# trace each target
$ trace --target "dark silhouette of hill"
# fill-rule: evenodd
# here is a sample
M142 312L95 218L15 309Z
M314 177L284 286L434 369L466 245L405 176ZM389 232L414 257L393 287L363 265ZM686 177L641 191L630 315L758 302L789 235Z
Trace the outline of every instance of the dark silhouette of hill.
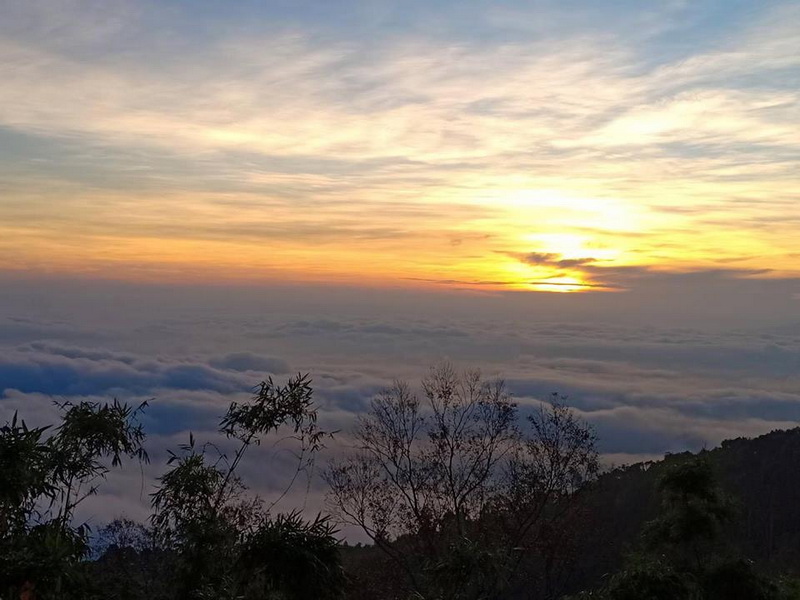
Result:
M791 430L777 431L752 439L739 438L723 442L720 447L698 453L710 462L723 489L731 498L736 508L736 517L724 535L744 556L754 561L764 572L792 576L800 576L800 451L800 427ZM688 460L697 455L688 452L668 455L660 461L639 463L615 469L603 475L587 496L592 521L575 563L577 568L570 586L577 590L593 586L605 575L619 570L626 552L633 550L644 523L656 516L660 501L656 487L659 478L671 466Z
M666 471L699 455L708 460L723 490L735 506L735 518L723 535L742 556L754 562L760 572L779 577L800 577L800 452L800 427L790 430L773 432L753 439L741 438L725 441L717 448L694 454L689 452L666 455L662 460L639 463L613 469L603 475L584 493L588 517L577 553L571 560L572 570L566 591L570 593L596 588L609 576L622 568L626 554L636 549L644 524L657 516L661 501L657 484ZM352 599L399 598L403 596L392 583L393 564L372 546L343 546L342 551L343 564L352 584L347 597ZM516 599L541 597L533 581L530 586L507 596Z

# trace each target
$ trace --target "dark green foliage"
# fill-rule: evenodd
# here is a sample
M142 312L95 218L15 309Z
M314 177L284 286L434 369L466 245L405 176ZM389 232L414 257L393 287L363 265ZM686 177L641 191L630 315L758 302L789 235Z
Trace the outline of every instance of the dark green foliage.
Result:
M117 519L99 531L97 545L98 559L86 565L97 599L130 600L156 600L167 597L168 582L174 577L174 561L172 556L159 547L151 529L128 519Z
M623 570L613 576L602 590L577 596L576 600L594 598L601 600L789 600L797 597L785 588L757 571L753 563L742 559L729 559L718 556L707 557L709 563L700 570L680 570L669 562L658 557L632 556Z
M753 558L761 568L773 576L783 573L790 577L800 577L800 487L797 475L800 471L800 429L773 432L758 438L727 440L719 448L699 453L709 463L719 482L720 486L733 501L726 507L734 512L728 524L718 523L720 531L714 543L734 550L734 554ZM693 459L690 453L669 454L661 461L636 464L611 470L600 478L587 497L592 524L585 539L577 550L575 580L576 588L591 586L606 573L618 572L623 567L623 559L638 542L644 524L657 518L662 510L662 498L657 484L667 470Z
M392 559L384 553L370 545L359 545L352 546L345 543L340 548L344 570L347 575L347 587L345 597L349 600L408 600L408 595L402 574L398 574L396 565Z
M108 404L83 403L61 405L62 421L58 427L30 428L15 417L0 430L0 565L0 599L16 600L24 589L34 593L37 599L187 600L191 598L220 600L340 598L345 584L334 527L326 516L307 521L296 512L272 517L261 499L249 495L236 471L247 450L273 434L292 441L298 464L294 478L309 468L327 433L317 428L309 377L300 375L281 387L270 380L261 384L250 402L232 404L220 424L220 434L238 443L232 455L223 454L214 443L196 444L193 434L169 459L169 467L152 498L153 514L150 528L121 518L99 532L99 558L89 562L89 527L73 524L75 507L93 493L110 468L120 466L125 457L146 461L143 431L136 418L145 405L135 408L115 402Z
M675 465L665 472L658 484L657 488L662 498L661 514L646 525L644 532L645 545L653 550L671 552L673 560L700 560L721 533L723 529L733 518L732 502L723 495L708 460L692 460Z
M490 598L497 594L500 583L509 579L513 558L506 548L493 543L489 540L478 541L466 538L453 540L445 550L434 560L427 561L425 568L426 579L430 582L430 593L433 598L467 599L476 598Z
M52 445L45 443L44 435L49 427L29 429L24 421L19 422L16 412L11 422L0 428L0 474L3 484L0 489L0 533L7 535L25 525L25 521L33 512L37 499L44 497L55 497L57 489L52 477Z
M319 516L312 521L304 521L297 511L266 521L248 537L241 552L237 568L245 597L252 598L268 597L271 591L281 590L285 598L292 600L303 600L307 598L316 598L323 600L339 598L344 587L344 574L340 566L339 547L334 536L336 532L328 517Z
M306 523L297 512L272 517L260 498L249 496L237 470L247 450L260 444L271 433L294 442L297 459L295 477L310 466L327 433L317 428L310 379L301 375L278 387L271 379L261 384L250 403L232 403L220 424L219 433L239 443L230 458L211 443L196 445L194 436L169 458L170 470L161 477L159 487L152 499L153 515L151 520L155 537L174 560L171 585L167 597L180 600L195 598L224 598L253 599L277 597L291 599L340 597L344 586L334 529L327 518L321 517Z
M609 582L605 591L597 596L613 600L691 600L697 597L694 594L695 583L692 577L684 573L677 572L670 566L656 559L638 556L630 559L624 570L614 575Z
M755 566L752 562L742 559L733 559L716 564L705 572L702 584L704 596L707 600L777 600L783 596L778 585L756 571Z
M120 467L123 457L137 458L143 462L147 462L147 455L142 445L145 435L141 424L133 421L138 412L147 407L146 402L135 409L116 400L109 404L82 402L75 405L68 403L60 405L65 412L57 435L52 438L54 449L60 456L61 461L57 467L58 474L63 477L81 478L103 473L107 470L99 461L100 458L110 459L113 467Z
M607 600L778 600L782 597L779 586L757 572L752 562L736 557L734 551L722 537L723 528L734 518L731 501L722 491L709 461L704 457L673 464L661 475L656 487L661 497L660 515L645 525L641 538L641 549L629 557L624 568L612 577L602 589L594 594L582 596Z
M136 408L115 401L109 404L86 402L59 405L63 415L59 427L30 428L15 415L10 422L0 428L0 526L0 591L12 599L23 589L35 589L38 599L82 597L88 593L82 562L89 552L89 527L73 523L75 508L86 498L96 493L99 482L104 479L110 467L119 466L125 457L146 461L147 455L142 445L144 434L136 419L144 404Z

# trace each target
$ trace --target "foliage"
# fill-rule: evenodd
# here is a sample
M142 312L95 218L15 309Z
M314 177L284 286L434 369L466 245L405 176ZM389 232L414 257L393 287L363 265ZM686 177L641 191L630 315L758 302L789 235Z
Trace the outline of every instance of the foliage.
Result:
M708 460L692 460L674 466L663 475L657 486L662 498L661 514L646 525L643 533L645 545L652 550L668 553L671 561L683 567L700 569L703 558L710 553L724 526L733 519L734 514L731 502L722 492Z
M143 429L136 419L145 405L135 408L119 403L61 405L62 417L59 427L30 428L15 416L0 432L0 597L17 599L23 591L42 599L95 598L170 600L197 598L277 599L338 598L344 586L335 529L327 516L305 521L298 512L272 517L261 499L249 495L237 471L247 451L271 436L292 441L298 464L289 487L300 474L309 469L328 434L317 427L310 380L301 374L281 387L270 380L263 382L249 402L232 403L219 425L220 436L235 444L230 456L213 443L197 444L193 435L169 459L169 467L152 498L153 512L150 527L121 518L100 531L97 541L99 558L89 562L89 527L74 524L75 508L95 492L110 468L120 466L125 457L146 461Z
M79 563L88 555L89 527L84 524L74 525L75 508L95 492L111 467L119 467L125 457L147 462L147 454L142 446L145 436L137 417L147 404L135 408L115 401L108 404L88 402L60 404L61 422L58 427L31 428L15 414L10 422L0 428L0 526L0 589L9 597L16 597L22 589L35 590L38 598L58 598L79 597L86 590Z
M172 556L160 548L152 529L144 525L121 517L100 530L96 544L97 560L87 564L88 575L93 583L93 590L97 599L138 600L146 598L153 600L167 597L168 583L172 577L174 560Z
M280 595L285 598L326 598L337 598L344 587L334 529L327 518L321 517L306 523L297 512L272 518L260 498L250 496L237 471L246 452L272 434L287 433L282 439L292 439L297 447L297 465L290 486L299 473L309 468L328 433L316 427L317 414L312 402L312 390L308 376L300 375L280 387L270 379L262 383L250 402L231 404L219 427L220 434L238 444L230 457L210 443L198 445L193 437L169 458L170 470L160 478L160 486L152 497L153 513L151 521L154 534L161 545L174 559L171 598L262 598Z
M651 600L691 600L697 597L694 592L697 584L689 574L678 572L671 566L658 560L643 556L632 556L624 569L612 577L604 594L609 598L616 600L640 600L644 598Z
M687 600L778 600L783 596L779 586L759 573L752 562L736 556L722 536L723 528L735 518L731 500L723 493L709 462L703 458L693 458L672 466L662 474L657 487L662 498L660 515L645 525L641 538L641 549L629 557L626 566L595 594L580 596L610 600L632 600L640 598Z
M264 522L246 541L237 566L240 573L244 575L242 585L245 597L260 598L269 595L270 591L280 590L285 597L298 599L313 598L338 598L344 587L344 575L340 566L339 549L335 536L336 531L328 516L317 516L313 521L304 521L299 512L295 511Z

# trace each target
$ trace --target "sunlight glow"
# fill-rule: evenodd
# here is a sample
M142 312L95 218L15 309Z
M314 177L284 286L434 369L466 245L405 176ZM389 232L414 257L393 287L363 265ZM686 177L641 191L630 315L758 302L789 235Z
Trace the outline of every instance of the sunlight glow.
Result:
M530 288L537 291L541 291L559 293L584 292L592 289L593 286L582 281L578 277L562 276L556 276L540 282L536 282L529 284Z
M38 273L171 281L343 281L385 286L446 286L479 290L602 291L624 288L626 274L724 269L732 276L797 277L800 191L797 125L798 92L786 86L786 74L798 66L795 19L764 8L769 28L744 21L685 57L664 52L643 63L637 40L600 36L591 31L563 33L555 43L494 43L495 36L459 42L407 31L373 40L320 36L301 24L209 30L201 42L192 38L192 27L175 27L175 39L158 38L142 23L169 22L178 15L154 2L124 18L110 18L118 45L99 34L96 48L83 47L94 34L80 23L106 23L104 3L80 5L87 18L71 17L48 28L64 39L17 35L14 23L0 31L0 50L15 59L0 85L0 269ZM20 28L37 19L20 17Z

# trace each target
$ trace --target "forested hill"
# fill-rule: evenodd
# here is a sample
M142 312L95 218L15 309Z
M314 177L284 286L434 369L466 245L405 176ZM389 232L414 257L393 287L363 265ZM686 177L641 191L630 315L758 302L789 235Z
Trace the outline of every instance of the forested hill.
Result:
M719 448L699 453L710 461L723 488L736 505L736 519L726 533L743 555L767 571L797 576L800 571L800 427L785 431L776 431L754 439L740 438L723 442ZM620 568L623 554L634 546L643 524L656 516L660 502L656 487L659 477L671 466L690 459L695 455L688 453L667 455L662 461L639 463L616 469L602 476L590 494L591 527L585 543L577 556L574 586L580 588L593 585L606 573L612 573Z
M719 448L694 454L689 452L669 455L659 461L639 463L615 469L602 475L597 482L585 491L585 516L574 539L581 540L560 559L569 564L562 591L568 593L597 588L624 567L625 555L638 549L644 524L658 516L663 498L657 485L668 471L699 456L707 459L724 493L734 506L734 519L723 534L732 544L720 544L741 557L754 561L758 571L779 578L800 576L800 428L775 432L753 439L740 438L723 442ZM342 554L345 569L357 583L347 597L354 600L403 596L397 589L390 595L393 563L373 547L344 546ZM505 597L522 599L541 596L533 583Z

